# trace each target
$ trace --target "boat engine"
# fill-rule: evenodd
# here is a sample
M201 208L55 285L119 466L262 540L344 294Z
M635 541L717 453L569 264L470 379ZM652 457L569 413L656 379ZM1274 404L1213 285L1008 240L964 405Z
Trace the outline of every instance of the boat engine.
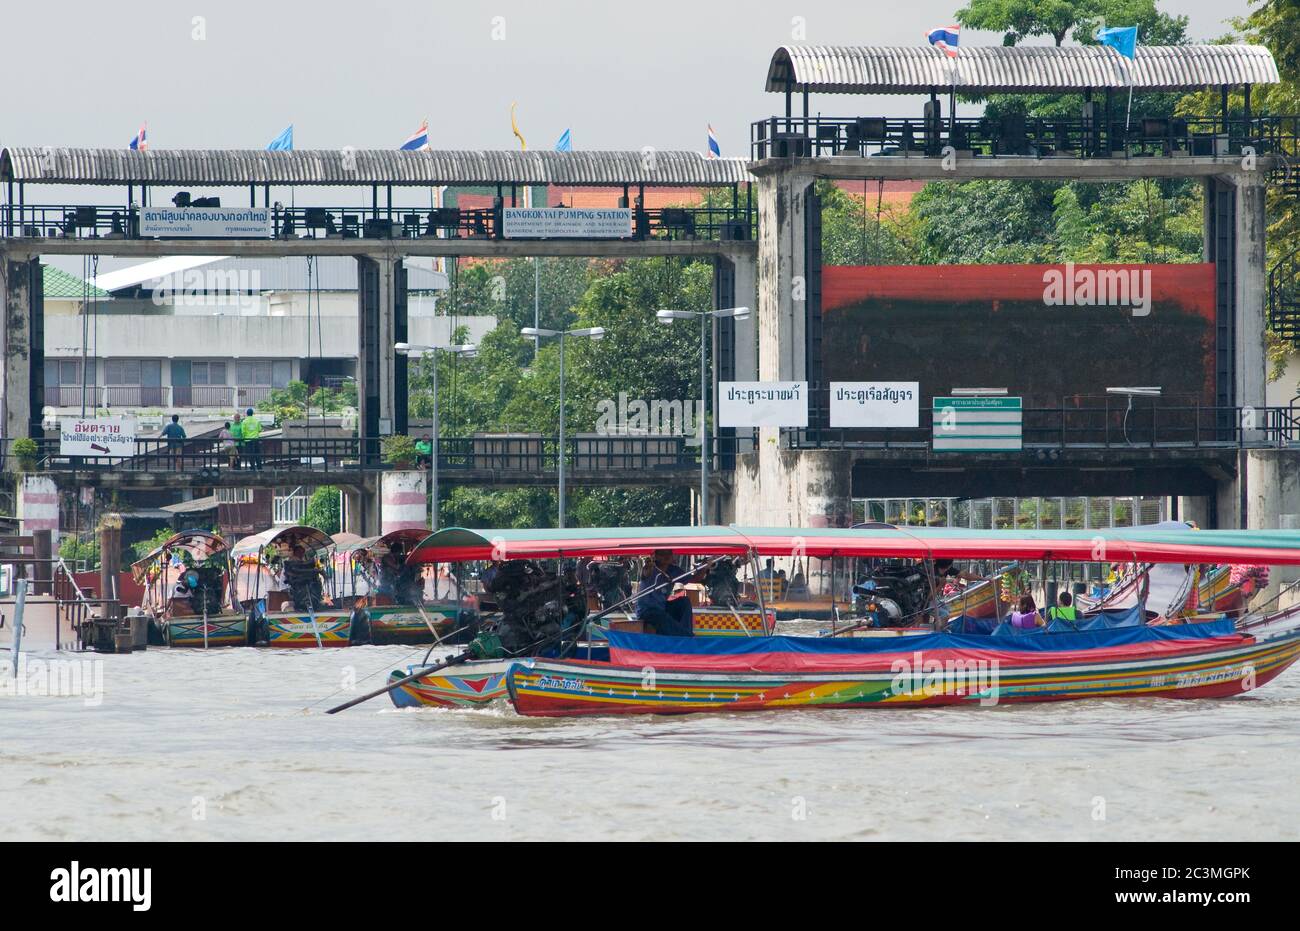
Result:
M877 627L894 627L909 626L919 623L928 609L930 589L927 577L921 566L913 564L885 564L871 567L866 578L855 585L853 590L855 613Z
M315 611L324 607L324 596L320 570L314 562L303 559L285 559L283 563L284 580L288 587L291 601L296 612Z
M572 626L586 616L586 595L572 567L566 569L562 577L546 571L530 559L502 562L489 588L502 613L493 631L479 635L470 646L476 658L493 658L505 655L521 655L540 644L559 639L566 626Z
M739 583L737 577L738 566L734 559L724 558L714 563L710 568L705 580L710 602L715 605L731 607L738 607L741 603Z

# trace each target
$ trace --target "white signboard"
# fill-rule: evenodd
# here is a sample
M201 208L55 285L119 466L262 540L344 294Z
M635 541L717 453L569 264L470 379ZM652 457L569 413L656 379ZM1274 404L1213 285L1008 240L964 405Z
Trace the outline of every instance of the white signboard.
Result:
M106 457L128 457L136 455L137 424L135 418L119 417L101 418L63 418L60 422L60 454L67 456Z
M503 208L503 237L508 238L564 238L605 239L628 238L632 232L632 209L626 208L586 209L582 208Z
M232 238L270 238L272 234L272 219L271 208L246 207L242 208L174 207L146 207L141 209L140 234L145 237Z
M932 398L932 451L967 452L1020 451L1022 447L1022 397L939 397Z
M915 428L919 426L919 382L831 382L830 389L829 421L830 427L869 428Z
M806 427L808 423L808 398L807 381L793 382L719 382L719 427Z

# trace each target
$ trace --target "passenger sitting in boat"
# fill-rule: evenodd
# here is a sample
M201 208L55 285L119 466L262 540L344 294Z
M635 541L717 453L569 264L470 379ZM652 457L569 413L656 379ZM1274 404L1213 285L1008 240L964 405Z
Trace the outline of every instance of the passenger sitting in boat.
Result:
M1023 630L1033 629L1039 626L1044 626L1045 622L1038 612L1033 598L1027 594L1020 598L1017 611L1011 612L1008 619L1012 627Z
M801 571L795 573L786 594L787 599L791 601L806 601L811 599L811 592L807 584L805 574Z
M1048 612L1048 620L1062 620L1071 623L1077 623L1079 617L1077 608L1073 605L1072 595L1067 591L1061 591L1058 597L1058 605L1051 607Z
M666 636L693 637L693 617L690 601L685 595L671 597L671 590L676 583L700 580L705 572L689 573L674 564L672 550L655 550L652 558L642 575L636 602L638 619L654 633Z
M283 569L284 579L289 588L291 598L295 610L301 611L317 610L324 605L323 589L320 570L315 561L308 561L303 545L299 544L293 547L292 558L283 560Z

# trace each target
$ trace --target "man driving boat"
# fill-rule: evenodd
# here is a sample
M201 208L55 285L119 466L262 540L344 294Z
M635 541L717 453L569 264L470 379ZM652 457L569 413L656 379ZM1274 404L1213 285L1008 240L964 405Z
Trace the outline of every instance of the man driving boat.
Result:
M683 592L674 597L672 591L675 584L701 580L707 572L707 568L691 573L674 564L672 550L662 549L654 552L651 562L642 574L636 605L636 614L650 633L667 636L693 637L693 614L689 598Z

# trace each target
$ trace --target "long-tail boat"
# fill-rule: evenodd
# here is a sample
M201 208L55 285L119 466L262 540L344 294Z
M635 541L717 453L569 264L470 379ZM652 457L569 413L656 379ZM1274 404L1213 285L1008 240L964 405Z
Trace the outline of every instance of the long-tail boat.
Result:
M145 591L141 607L150 620L150 640L162 646L203 648L244 645L248 642L248 616L231 603L231 564L229 547L220 536L205 531L190 530L178 532L131 566L132 577Z
M432 566L410 565L405 561L411 550L428 535L428 530L404 528L376 537L338 541L333 554L334 595L340 606L353 608L354 629L368 630L368 635L360 638L375 644L411 643L415 644L435 642L472 623L477 611L476 596L463 594L455 581L439 577Z
M235 573L235 597L251 618L250 638L255 644L276 647L328 647L347 646L352 642L352 611L334 605L326 584L333 540L320 530L304 526L277 527L242 539L232 548L231 557Z
M1300 605L1277 613L1155 626L1141 609L1120 610L1018 632L1005 623L989 634L955 634L940 630L909 638L855 639L794 637L678 638L609 631L607 657L579 649L566 656L522 655L430 672L428 687L453 704L461 686L438 678L482 676L481 691L493 691L499 675L518 713L538 716L756 710L795 707L910 707L940 704L987 704L1128 696L1223 697L1254 690L1279 674L1300 655ZM414 562L559 559L614 553L637 555L670 548L677 556L725 553L764 556L906 558L930 565L935 558L1082 562L1101 561L1140 564L1300 565L1300 533L1289 531L1220 531L1130 528L1105 531L984 531L877 527L863 530L698 527L694 528L444 531L431 535L410 555ZM418 678L395 694L397 704L422 703Z

